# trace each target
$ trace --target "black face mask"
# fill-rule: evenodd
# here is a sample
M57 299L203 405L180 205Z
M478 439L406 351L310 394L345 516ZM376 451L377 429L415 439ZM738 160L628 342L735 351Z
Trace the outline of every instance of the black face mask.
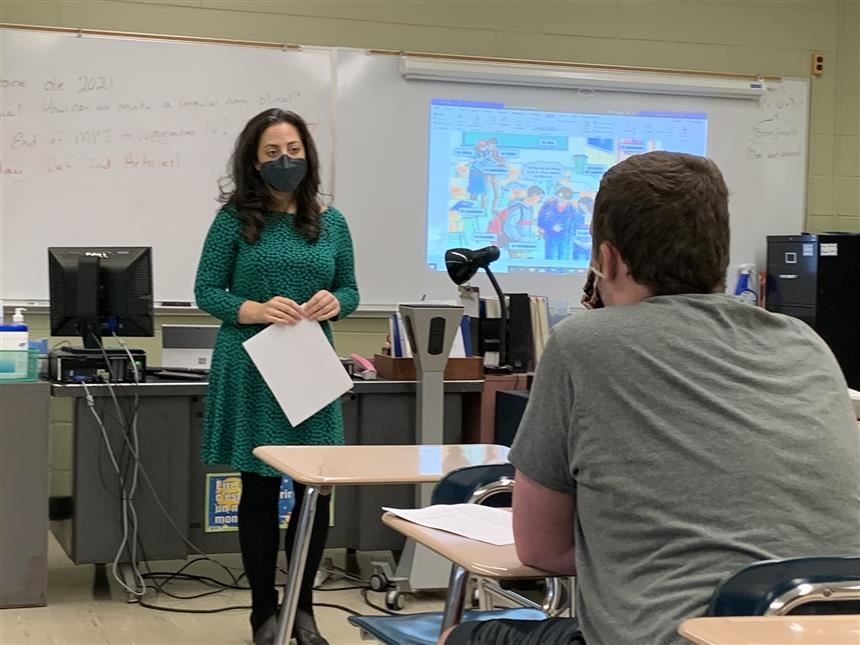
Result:
M260 168L260 172L263 178L272 189L282 193L293 193L307 173L307 164L305 159L294 159L285 154L277 159L263 163Z

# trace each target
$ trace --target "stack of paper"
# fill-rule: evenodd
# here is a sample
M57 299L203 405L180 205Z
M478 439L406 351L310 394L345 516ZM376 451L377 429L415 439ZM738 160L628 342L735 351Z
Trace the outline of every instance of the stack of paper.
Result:
M419 525L444 531L457 535L498 546L514 544L511 512L507 510L475 504L457 504L455 505L435 505L420 509L398 509L383 507L384 510L401 518Z

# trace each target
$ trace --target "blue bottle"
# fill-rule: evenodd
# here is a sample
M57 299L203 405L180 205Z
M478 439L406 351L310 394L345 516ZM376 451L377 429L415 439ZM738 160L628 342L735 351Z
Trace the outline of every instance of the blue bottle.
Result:
M757 293L753 287L752 276L754 269L754 265L748 264L741 264L739 268L738 278L734 294L737 299L745 303L754 305L758 304L758 298Z

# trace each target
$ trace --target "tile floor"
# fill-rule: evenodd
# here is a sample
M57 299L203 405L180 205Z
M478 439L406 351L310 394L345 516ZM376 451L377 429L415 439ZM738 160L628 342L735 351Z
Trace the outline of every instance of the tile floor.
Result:
M94 599L92 588L93 566L72 564L51 535L49 546L48 607L0 610L0 645L108 645L245 645L251 642L247 609L210 614L195 614L158 611L125 602L126 595L115 581L111 580L110 597ZM358 631L347 623L348 613L337 609L317 608L317 619L322 632L333 645L357 645L361 643ZM145 597L148 602L170 607L205 609L249 604L249 592L231 590L197 600L175 600L150 593ZM377 613L365 605L358 590L317 592L314 601L341 605L364 614ZM441 611L443 595L433 593L409 598L407 611ZM190 595L208 590L202 583L175 581L168 587L173 593ZM191 572L226 579L225 573L209 562L192 567ZM184 562L152 563L153 570L176 571ZM241 567L238 555L216 556L220 562L233 567ZM329 580L324 587L345 587L354 584L344 580ZM370 593L371 599L384 605L382 594ZM335 560L343 555L334 552Z

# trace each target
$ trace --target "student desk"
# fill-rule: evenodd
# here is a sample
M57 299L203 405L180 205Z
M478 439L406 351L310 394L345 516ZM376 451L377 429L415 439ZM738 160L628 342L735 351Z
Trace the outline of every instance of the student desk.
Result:
M293 552L289 558L290 563L279 620L277 645L286 645L292 632L302 575L306 563L311 531L319 495L329 496L333 485L366 485L435 483L450 471L462 467L507 462L507 447L483 444L431 446L414 445L362 446L260 446L253 453L264 462L306 486Z
M500 580L531 579L542 579L553 575L548 572L522 564L516 554L515 545L496 546L447 532L422 526L398 517L390 513L385 513L381 519L386 525L421 544L452 562L451 576L445 604L442 626L442 632L459 623L462 618L469 574Z
M792 616L742 617L706 617L690 619L682 623L678 629L680 635L698 645L857 645L860 641L860 615L808 616Z

